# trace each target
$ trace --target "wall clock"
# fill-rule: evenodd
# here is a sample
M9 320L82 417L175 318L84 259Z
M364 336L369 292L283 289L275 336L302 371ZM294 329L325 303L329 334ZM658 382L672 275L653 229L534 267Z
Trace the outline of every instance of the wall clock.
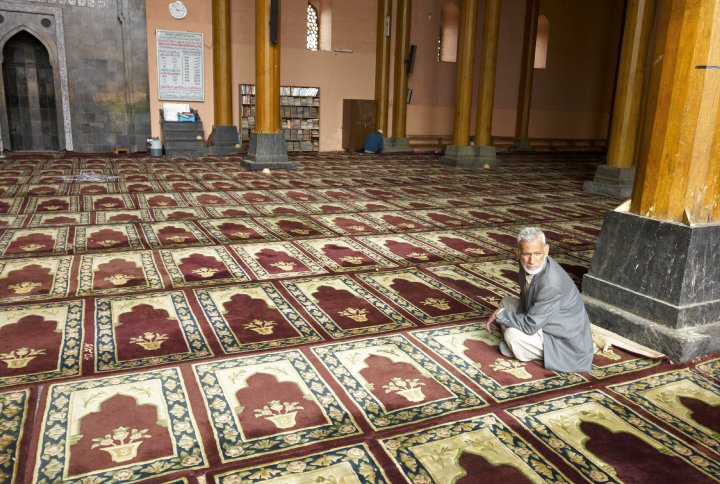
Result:
M185 18L187 14L187 9L183 2L179 0L169 3L169 10L172 17L179 20Z

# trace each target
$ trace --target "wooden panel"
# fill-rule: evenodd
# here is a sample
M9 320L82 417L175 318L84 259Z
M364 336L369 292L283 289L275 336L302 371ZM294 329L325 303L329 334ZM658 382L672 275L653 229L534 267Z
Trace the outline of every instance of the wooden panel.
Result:
M367 134L375 130L376 122L376 104L374 100L352 99L343 99L343 129L342 146L344 150L354 151L361 148Z

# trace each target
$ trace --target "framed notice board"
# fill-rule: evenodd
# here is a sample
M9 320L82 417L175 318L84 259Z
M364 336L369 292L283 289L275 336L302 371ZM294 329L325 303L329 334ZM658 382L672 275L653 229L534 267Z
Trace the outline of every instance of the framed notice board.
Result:
M204 101L204 58L203 33L163 30L156 30L157 44L157 56L158 90L160 100L189 101Z

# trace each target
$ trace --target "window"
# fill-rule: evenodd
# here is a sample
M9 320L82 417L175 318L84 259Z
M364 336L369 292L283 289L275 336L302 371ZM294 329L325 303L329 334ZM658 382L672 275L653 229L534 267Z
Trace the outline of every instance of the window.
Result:
M317 9L312 5L308 3L307 8L306 22L307 26L307 50L317 51L319 47L319 21Z
M549 21L543 14L538 17L536 41L535 47L534 68L537 69L545 69L546 67L548 45L549 27Z
M447 2L441 9L441 24L438 50L439 50L438 60L446 62L456 62L457 58L457 48L459 33L459 9L453 2Z

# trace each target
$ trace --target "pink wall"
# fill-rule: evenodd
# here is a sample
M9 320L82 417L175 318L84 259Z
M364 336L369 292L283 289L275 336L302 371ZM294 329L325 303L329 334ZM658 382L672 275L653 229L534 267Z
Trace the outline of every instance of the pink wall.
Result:
M624 1L582 2L571 0L541 0L540 11L550 22L547 69L535 70L529 137L605 138L607 132L622 23ZM332 50L312 52L305 49L305 1L281 1L281 85L319 86L321 99L321 151L340 150L342 142L342 103L345 98L372 99L374 95L376 16L377 1L322 0L323 9L330 4L332 11ZM408 87L413 89L412 103L408 105L407 134L451 134L453 130L456 64L436 61L441 6L449 0L413 0L411 43L418 47L413 72L408 78ZM162 104L157 98L157 79L155 29L185 30L205 33L205 103L191 103L200 113L208 135L213 125L211 3L206 0L185 0L189 13L185 20L177 21L169 16L166 2L147 1L152 126L154 137L160 134L158 111ZM493 119L493 135L513 136L521 55L525 0L502 0L502 6ZM254 0L232 0L233 115L235 125L240 125L238 90L239 83L254 83ZM484 1L481 0L477 27L476 68L474 94L477 89L482 40ZM339 53L333 49L351 49L352 53ZM475 111L471 123L474 131Z

